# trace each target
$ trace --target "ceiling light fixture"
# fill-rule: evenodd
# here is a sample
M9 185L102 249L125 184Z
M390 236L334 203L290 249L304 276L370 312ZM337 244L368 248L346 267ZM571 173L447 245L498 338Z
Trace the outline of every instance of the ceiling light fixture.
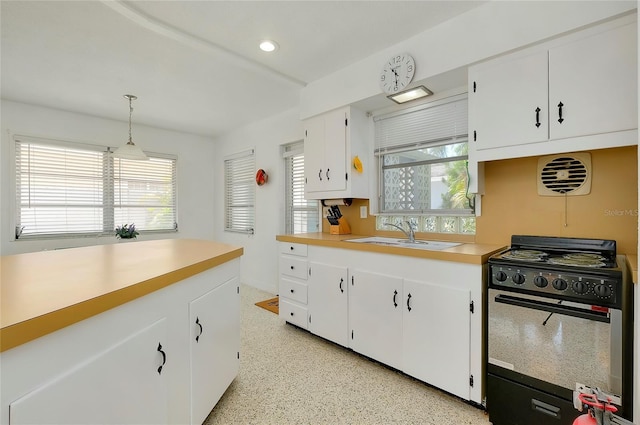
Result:
M399 104L425 97L433 94L430 90L423 86L418 86L392 95L386 96L390 99Z
M260 43L259 47L262 51L267 52L272 52L278 49L278 44L274 41L268 40L264 40Z
M138 160L147 160L149 159L142 150L134 144L132 140L131 129L131 118L133 109L132 106L132 100L136 100L138 96L127 94L123 96L129 100L129 138L128 142L124 145L118 148L113 154L114 157L123 159Z

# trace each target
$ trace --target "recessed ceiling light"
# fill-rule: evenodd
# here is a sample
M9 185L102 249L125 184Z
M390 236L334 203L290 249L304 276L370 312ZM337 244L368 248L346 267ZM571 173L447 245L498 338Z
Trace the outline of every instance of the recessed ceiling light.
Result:
M430 90L423 86L417 86L419 87L412 88L396 94L387 96L390 99L400 104L413 100L428 96L433 94Z
M261 42L259 46L262 51L267 52L272 52L278 49L278 44L274 41L269 40L265 40Z

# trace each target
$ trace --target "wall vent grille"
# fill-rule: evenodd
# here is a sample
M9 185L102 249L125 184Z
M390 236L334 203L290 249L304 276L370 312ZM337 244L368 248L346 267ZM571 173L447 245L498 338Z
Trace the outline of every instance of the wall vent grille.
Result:
M591 155L587 152L574 153L548 156L539 158L538 163L538 194L544 196L569 196L586 195L590 193L591 185Z

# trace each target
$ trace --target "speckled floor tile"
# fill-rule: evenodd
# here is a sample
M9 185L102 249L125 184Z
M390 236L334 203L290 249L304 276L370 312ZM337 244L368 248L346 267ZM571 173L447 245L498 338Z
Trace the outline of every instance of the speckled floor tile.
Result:
M205 425L224 424L359 424L490 425L484 411L407 376L285 323L275 314L253 305L274 295L244 285L241 289L242 300L241 321L241 355L239 375L205 421Z

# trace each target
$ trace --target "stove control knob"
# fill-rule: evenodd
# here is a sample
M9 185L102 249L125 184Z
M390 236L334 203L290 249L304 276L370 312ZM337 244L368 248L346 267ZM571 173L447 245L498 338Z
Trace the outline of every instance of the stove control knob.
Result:
M495 276L496 280L500 282L504 282L507 278L507 274L503 271L498 271Z
M588 286L585 282L581 281L576 281L572 283L572 288L575 293L580 294L585 294L588 290Z
M548 284L548 280L543 276L539 276L541 275L534 277L534 283L537 287L542 288L546 287Z
M523 274L519 273L515 273L512 277L513 282L516 284L520 285L524 283L525 281L525 277Z
M604 298L610 297L612 292L610 287L606 285L602 284L599 284L595 286L594 291L597 296Z
M563 291L567 289L568 286L567 281L561 278L557 278L552 282L552 286L557 290Z

